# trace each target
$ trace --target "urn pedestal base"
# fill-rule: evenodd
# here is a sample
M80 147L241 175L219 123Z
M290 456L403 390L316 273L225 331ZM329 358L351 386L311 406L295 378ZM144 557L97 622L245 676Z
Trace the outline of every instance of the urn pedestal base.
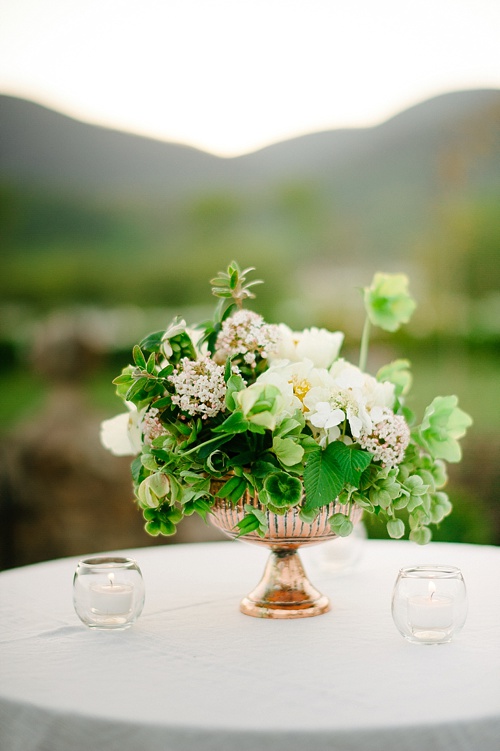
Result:
M360 520L363 511L359 508L343 506L336 500L320 508L315 519L309 523L302 521L298 507L292 507L281 515L271 512L259 502L258 495L247 492L236 505L217 497L217 491L225 481L221 480L212 480L212 491L215 499L210 516L210 522L231 538L239 537L242 541L266 547L271 551L262 579L255 589L240 602L241 613L255 617L281 619L310 617L329 612L330 606L328 598L315 589L306 576L298 551L299 547L322 543L337 537L329 523L329 519L335 512L348 513L353 523ZM245 516L248 504L266 513L267 530L263 538L255 531L239 536L237 525Z
M291 549L280 549L271 551L263 576L257 587L240 602L240 612L254 617L282 619L310 617L326 613L331 609L329 599L314 588L307 578L297 550Z

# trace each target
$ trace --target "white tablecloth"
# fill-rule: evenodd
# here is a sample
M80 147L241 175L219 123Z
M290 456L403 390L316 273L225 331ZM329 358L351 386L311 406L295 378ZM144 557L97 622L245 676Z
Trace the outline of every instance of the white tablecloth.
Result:
M239 542L171 546L125 551L140 563L146 586L146 603L142 616L131 629L121 632L90 631L77 619L72 606L72 578L77 559L65 559L0 573L0 751L85 751L96 748L112 751L305 751L499 751L500 738L500 548L435 543L422 548L407 542L365 541L358 563L348 570L335 572L324 566L336 542L302 551L301 556L312 583L333 600L330 614L296 620L262 620L239 614L238 601L259 581L267 555L266 550ZM390 607L392 589L399 567L419 563L442 563L460 566L468 587L469 615L463 631L449 645L412 645L403 639L393 624Z

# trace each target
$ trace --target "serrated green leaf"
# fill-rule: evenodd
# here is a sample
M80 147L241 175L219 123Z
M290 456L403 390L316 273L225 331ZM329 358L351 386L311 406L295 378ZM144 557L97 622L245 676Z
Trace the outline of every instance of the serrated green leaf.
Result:
M346 445L339 440L328 445L325 450L337 463L344 478L344 481L356 487L358 486L361 474L371 463L373 455L366 451L354 448Z
M344 478L335 459L326 450L311 453L306 464L304 472L304 483L306 498L304 509L307 511L320 507L334 501L344 485Z

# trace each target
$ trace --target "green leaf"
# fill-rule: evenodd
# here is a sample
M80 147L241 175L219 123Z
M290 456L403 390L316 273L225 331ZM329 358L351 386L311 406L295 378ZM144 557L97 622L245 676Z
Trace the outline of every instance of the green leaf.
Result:
M281 422L279 426L276 430L275 435L282 437L290 433L294 434L299 435L305 423L304 419L300 420L292 418L287 418Z
M304 470L304 483L306 495L306 500L304 506L305 511L309 511L334 501L344 485L344 477L339 467L335 457L326 448L324 451L319 451L311 453ZM336 445L332 443L328 446Z
M160 533L160 522L155 519L154 520L148 521L145 526L145 529L148 534L152 536L158 536Z
M298 478L294 477L283 471L279 471L267 476L264 482L264 488L268 495L269 500L274 507L280 508L288 508L298 504L302 497L302 483Z
M339 440L328 445L326 449L337 462L344 477L344 481L356 487L359 482L361 474L371 463L373 456L366 451L347 446Z
M140 348L149 352L160 352L162 340L165 332L163 331L159 331L150 334L143 339L140 343Z
M202 460L206 459L213 451L226 443L231 440L232 435L224 435L216 439L212 439L199 447L196 453L198 457Z
M139 368L144 369L146 368L146 361L139 345L135 345L133 348L133 358L135 363Z
M291 438L282 438L276 435L273 439L273 450L281 463L286 466L293 466L300 463L302 461L304 454L304 449Z
M227 388L226 392L225 401L227 407L230 411L234 411L237 406L234 395L245 388L246 386L245 382L241 376L237 375L231 375L227 381ZM228 359L228 364L230 361Z
M316 508L334 501L346 483L357 488L362 473L371 463L372 455L365 451L347 446L338 440L329 444L323 451L313 452L308 458L304 472L304 481L306 492L305 509Z
M134 397L140 393L144 389L148 382L147 378L138 378L135 382L130 388L127 392L126 397L125 397L127 401L132 401Z
M209 503L205 500L201 498L199 498L191 503L194 511L206 522L207 520L207 515L211 512L211 507Z
M347 537L352 533L353 529L353 524L345 514L337 513L332 515L328 520L331 528L338 536L343 537Z
M151 353L146 364L146 369L147 371L150 375L154 373L156 362L155 354Z
M409 539L417 544L424 545L430 542L432 536L431 532L428 528L424 526L412 530L409 535Z
M126 384L130 385L135 382L135 380L131 374L127 372L128 373L123 373L114 379L113 379L112 383L116 385L121 385Z
M405 531L405 527L404 522L400 519L392 519L387 522L387 530L390 537L394 539L398 539L404 536Z
M409 361L405 359L397 359L381 368L377 373L377 380L381 382L390 381L395 387L395 392L397 397L407 394L411 388L412 380L412 376L410 370L411 365Z
M243 495L247 487L247 483L245 479L240 477L232 477L225 483L217 493L217 497L223 499L227 499L233 503L236 503Z
M244 516L242 520L236 525L239 531L238 537L249 533L256 530L260 527L260 522L254 514L249 514Z
M304 523L309 524L313 522L317 515L317 510L315 509L306 510L305 508L301 508L299 514L300 518Z
M245 419L241 411L235 411L219 426L213 429L213 433L227 433L232 434L246 432L249 428L249 421Z
M131 472L134 483L138 483L140 480L140 476L143 469L141 458L140 454L139 456L135 457L131 464Z
M170 520L168 519L160 522L160 534L167 536L173 536L176 532L176 525Z
M159 371L158 376L160 378L165 378L172 374L174 369L173 365L169 364L163 368Z

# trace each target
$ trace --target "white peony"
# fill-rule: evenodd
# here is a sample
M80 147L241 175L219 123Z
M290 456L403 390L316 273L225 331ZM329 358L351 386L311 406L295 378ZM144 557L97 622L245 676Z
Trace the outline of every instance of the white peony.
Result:
M284 324L279 324L279 339L275 350L267 356L270 361L285 359L294 362L308 360L317 368L329 368L337 357L343 342L344 336L343 332L331 332L325 329L320 329L313 327L296 333Z
M283 411L278 422L293 415L296 410L304 411L304 398L311 388L319 386L326 386L330 384L331 380L326 369L315 368L310 360L305 360L301 362L291 362L287 360L281 360L273 363L268 370L264 372L258 377L257 382L276 386L280 391L284 399Z

